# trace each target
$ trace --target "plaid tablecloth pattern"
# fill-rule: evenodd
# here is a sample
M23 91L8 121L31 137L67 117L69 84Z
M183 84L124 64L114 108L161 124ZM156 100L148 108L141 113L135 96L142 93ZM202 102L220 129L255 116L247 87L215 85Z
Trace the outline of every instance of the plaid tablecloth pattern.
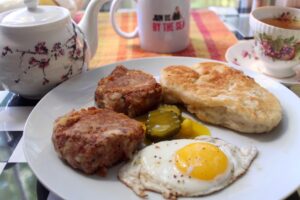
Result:
M102 13L99 15L98 26L98 32L99 40L97 52L96 54L90 63L89 68L93 69L103 65L118 61L144 57L165 56L185 56L207 58L219 60L225 60L224 56L227 48L237 42L237 39L233 33L229 31L224 24L214 12L207 10L192 10L190 18L190 45L184 50L180 52L169 54L161 54L144 51L140 47L138 38L132 39L125 39L116 34L112 26L109 21L109 13ZM136 12L125 12L117 14L117 19L120 26L124 31L133 31L137 24ZM78 16L79 19L82 16Z

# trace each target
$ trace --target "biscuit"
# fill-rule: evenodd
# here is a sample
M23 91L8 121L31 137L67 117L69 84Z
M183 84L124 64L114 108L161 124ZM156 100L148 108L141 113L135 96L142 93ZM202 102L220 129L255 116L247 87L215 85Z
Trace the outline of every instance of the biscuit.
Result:
M252 78L245 75L240 71L221 63L211 62L205 62L193 67L179 66L170 66L161 70L160 82L163 88L163 98L166 103L181 103L185 105L188 111L194 114L202 121L221 126L237 131L245 133L259 133L268 132L278 125L282 117L282 109L278 100L275 96L255 82Z

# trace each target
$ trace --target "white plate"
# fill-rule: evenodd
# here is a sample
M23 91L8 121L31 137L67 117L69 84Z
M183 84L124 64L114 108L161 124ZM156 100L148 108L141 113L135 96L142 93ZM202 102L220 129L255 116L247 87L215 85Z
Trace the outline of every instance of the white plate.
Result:
M24 150L27 161L39 180L49 189L58 195L65 199L108 199L112 200L129 199L139 199L131 190L117 180L116 174L119 166L110 169L107 177L103 178L96 176L88 176L74 170L62 162L58 157L54 150L51 139L53 124L55 119L71 110L93 105L94 93L98 80L111 72L117 64L111 64L83 74L73 78L58 86L45 96L36 106L31 113L26 124L24 134ZM253 77L264 87L277 96L283 107L283 119L279 127L270 133L261 135L244 134L239 134L232 131L220 128L209 126L213 136L219 137L238 146L242 146L255 145L259 151L259 155L255 160L247 173L227 188L221 191L200 199L276 199L284 198L296 190L300 183L300 125L299 121L300 117L300 99L282 85L255 73L245 70L248 75ZM161 58L151 58L126 61L118 63L132 69L140 69L158 76L161 68L170 65L182 64L190 66L206 60L197 58L175 57L165 57ZM161 195L149 192L151 199L162 199Z
M225 57L227 62L247 68L251 70L259 73L263 73L261 69L261 66L263 66L263 62L255 55L254 48L254 40L246 40L244 41L240 41L229 48L226 52ZM299 72L296 73L296 75L288 78L277 78L269 76L264 74L266 76L267 76L272 79L288 86L294 85L296 84L300 84L300 70L299 68Z

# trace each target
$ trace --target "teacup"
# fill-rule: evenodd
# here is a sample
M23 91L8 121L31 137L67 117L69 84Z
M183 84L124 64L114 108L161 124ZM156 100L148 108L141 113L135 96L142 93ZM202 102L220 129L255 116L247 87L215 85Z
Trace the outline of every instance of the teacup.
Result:
M254 34L255 44L255 51L258 57L262 60L263 66L260 66L263 73L274 77L281 78L289 77L295 74L294 68L300 64L300 10L295 8L272 6L260 7L251 12L250 17L250 26Z

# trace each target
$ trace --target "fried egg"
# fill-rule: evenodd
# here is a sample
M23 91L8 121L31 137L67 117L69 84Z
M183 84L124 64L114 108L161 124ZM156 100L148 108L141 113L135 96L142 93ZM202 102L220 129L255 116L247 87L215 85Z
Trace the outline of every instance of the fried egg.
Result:
M181 139L161 142L148 146L137 153L130 162L126 163L120 170L118 175L120 180L130 188L138 195L142 197L147 196L145 190L159 192L166 198L173 198L178 196L189 197L206 195L222 189L234 181L240 176L245 173L256 156L258 151L255 147L250 147L240 148L223 140L207 136L201 136L194 139Z

